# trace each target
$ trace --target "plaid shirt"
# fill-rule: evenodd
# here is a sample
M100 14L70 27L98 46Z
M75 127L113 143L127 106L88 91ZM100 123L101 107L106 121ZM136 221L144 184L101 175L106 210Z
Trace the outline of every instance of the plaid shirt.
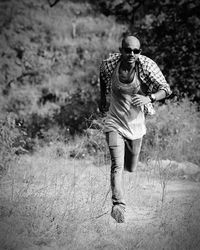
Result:
M155 93L160 90L164 90L166 93L167 98L171 93L170 87L168 83L166 81L161 71L155 62L149 58L143 55L139 55L138 61L137 61L139 77L142 83L146 85L147 89L145 94L147 95L153 93ZM120 61L121 55L120 53L112 53L114 54L110 54L109 58L104 60L101 64L100 69L100 77L101 95L102 97L107 95L110 91L111 87L111 80L112 74L118 62Z

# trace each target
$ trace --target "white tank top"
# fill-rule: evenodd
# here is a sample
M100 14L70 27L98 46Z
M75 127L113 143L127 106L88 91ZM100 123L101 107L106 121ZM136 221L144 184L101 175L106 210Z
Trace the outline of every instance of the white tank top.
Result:
M123 136L128 139L132 140L141 138L146 133L145 118L143 110L145 108L133 106L132 101L132 96L137 93L140 89L140 81L136 72L132 81L127 84L120 82L119 77L119 69L120 61L113 73L111 80L111 88L110 105L109 110L106 117L105 122L104 132L117 131Z

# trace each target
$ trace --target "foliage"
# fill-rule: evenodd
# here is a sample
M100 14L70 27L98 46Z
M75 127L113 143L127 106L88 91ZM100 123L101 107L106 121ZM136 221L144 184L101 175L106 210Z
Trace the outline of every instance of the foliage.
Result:
M103 0L97 1L99 0L93 1L91 0L90 2L96 6L101 12L108 16L109 15L114 15L118 18L116 19L127 22L130 22L134 20L134 17L135 13L138 9L143 3L143 1L141 0L119 0L109 1Z
M89 119L90 119L92 115L96 113L98 107L96 101L96 96L94 92L94 91L85 90L81 89L77 89L77 91L72 94L61 107L60 111L56 116L55 114L55 119L61 127L65 127L69 129L70 133L73 134L76 132L81 132L88 127Z
M52 133L52 128L61 128L73 134L76 132L82 132L88 125L88 119L94 113L98 113L99 86L98 77L98 70L100 61L113 45L118 46L117 39L123 27L122 25L115 25L114 18L106 18L99 26L102 16L94 17L92 10L89 4L67 2L69 3L60 3L50 10L47 4L21 1L17 3L11 2L0 3L5 9L5 13L2 12L2 19L8 24L1 27L0 52L2 56L0 63L0 68L2 71L0 78L0 89L2 94L1 103L1 108L2 112L12 112L18 115L23 121L23 125L28 135L33 138L44 138L48 133ZM10 15L9 24L6 18L6 13Z
M147 133L144 138L141 156L141 160L146 160L149 158L170 159L171 160L173 159L179 161L189 161L194 163L198 165L200 164L200 158L197 153L200 149L200 139L199 135L200 127L200 116L197 110L197 106L188 101L188 99L184 99L183 101L171 103L169 101L167 104L157 107L157 111L155 116L151 119L147 119Z
M147 54L154 58L161 66L166 76L168 81L172 87L174 94L180 97L188 96L192 101L200 101L200 87L199 83L200 79L200 74L198 68L200 55L198 51L200 34L199 3L196 1L164 1L167 3L159 5L156 1L157 7L154 9L151 5L152 12L148 15L151 15L152 23L148 25L143 25L138 33L143 37L144 48Z
M48 1L43 2L21 1L16 2L10 1L1 1L1 19L3 24L0 31L0 53L2 57L0 68L2 73L0 77L1 103L1 112L13 112L23 121L23 128L27 138L39 138L46 142L56 138L68 138L70 134L81 133L90 126L92 119L96 119L98 115L99 89L99 65L101 61L109 52L117 51L122 34L128 31L138 35L142 42L143 53L156 61L165 75L173 90L173 95L188 96L192 100L199 101L199 72L197 68L199 63L199 25L198 10L199 3L195 1L141 1L137 0L133 1L123 0L107 1L103 0L97 1L59 1L53 8L49 8Z
M117 20L126 23L129 27L129 32L137 35L142 42L143 53L153 59L158 63L165 75L173 90L173 95L177 95L179 98L187 96L194 101L200 101L200 74L197 66L200 64L199 44L200 36L200 21L199 17L200 13L200 5L199 1L193 0L189 1L185 0L172 1L174 0L156 1L142 1L138 0L136 1L122 0L108 1L102 0L96 3L102 12L107 15L115 15Z
M20 125L20 121L15 114L11 113L7 115L1 115L0 120L0 177L1 177L5 174L12 163L16 161L16 158L18 154L20 154L28 152L26 149L30 150L30 146L29 148L27 147L28 143L27 137L25 140L25 133L20 129L21 123Z

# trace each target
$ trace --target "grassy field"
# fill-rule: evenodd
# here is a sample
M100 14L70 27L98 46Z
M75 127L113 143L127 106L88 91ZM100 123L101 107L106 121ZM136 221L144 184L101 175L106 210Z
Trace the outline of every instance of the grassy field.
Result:
M118 225L110 216L111 204L111 196L109 178L110 167L108 161L103 164L102 155L83 159L69 158L69 150L77 145L66 145L58 143L44 148L33 155L25 155L18 158L14 165L10 166L8 173L1 181L0 197L1 201L0 212L1 217L0 228L0 249L52 249L153 249L199 249L200 243L199 234L200 212L199 208L200 188L199 182L184 180L181 171L169 171L170 166L157 161L148 164L140 163L137 172L130 174L124 172L124 189L128 206L127 213L127 223Z
M56 133L53 141L37 147L32 154L16 154L16 149L11 146L18 132L2 122L1 139L1 166L7 166L1 177L0 188L0 245L2 250L21 249L33 250L82 249L176 249L184 249L197 250L200 246L200 209L200 191L199 150L199 115L195 107L186 100L181 103L170 103L164 106L157 107L157 112L154 118L147 119L148 132L144 139L141 155L141 161L136 172L129 174L124 172L124 188L127 205L127 221L123 224L117 224L110 215L111 207L110 174L110 160L104 136L101 130L89 130L85 135L77 136L72 140L62 140L62 136L57 138ZM165 115L167 110L169 116Z

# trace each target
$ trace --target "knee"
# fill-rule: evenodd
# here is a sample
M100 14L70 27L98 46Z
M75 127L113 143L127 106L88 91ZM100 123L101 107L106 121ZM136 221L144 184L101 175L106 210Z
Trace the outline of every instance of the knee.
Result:
M131 164L127 164L125 167L125 171L132 172L136 171L137 167L137 162L132 162Z
M134 168L129 168L131 169L126 169L127 172L133 173L135 170Z
M116 174L117 173L121 173L123 170L123 164L112 164L111 167L111 173Z

